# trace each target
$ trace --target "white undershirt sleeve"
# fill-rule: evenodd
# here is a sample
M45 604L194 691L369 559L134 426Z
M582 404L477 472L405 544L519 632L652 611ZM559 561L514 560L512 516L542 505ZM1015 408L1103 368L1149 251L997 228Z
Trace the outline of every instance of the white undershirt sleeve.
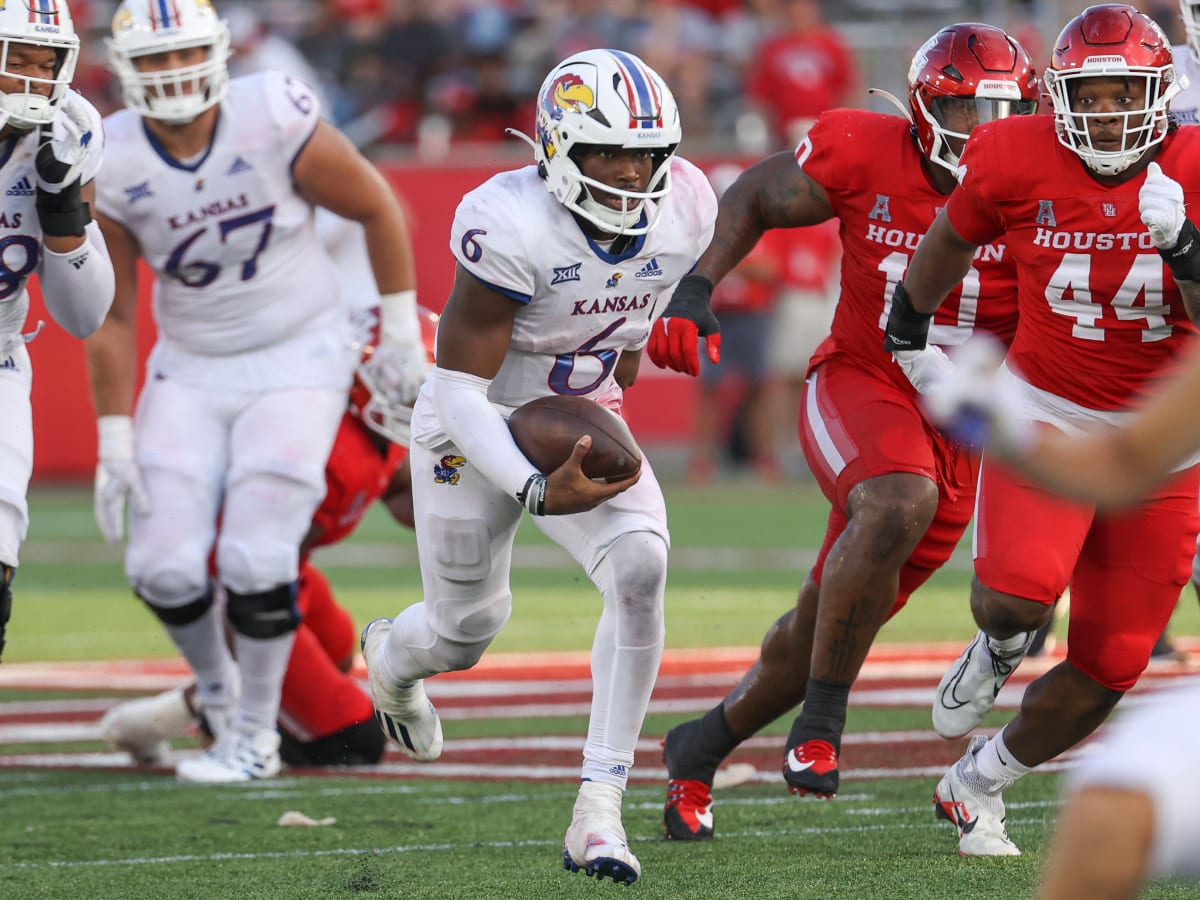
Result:
M487 398L490 380L458 371L445 369L435 366L429 376L434 406L445 432L463 454L483 475L509 495L517 498L538 470L524 455L513 440L505 420Z
M43 258L39 274L44 302L50 314L64 329L77 338L85 338L94 332L103 322L113 301L115 289L115 277L105 242L97 224L93 221L86 226L84 243L76 249L66 253L57 253L42 245Z

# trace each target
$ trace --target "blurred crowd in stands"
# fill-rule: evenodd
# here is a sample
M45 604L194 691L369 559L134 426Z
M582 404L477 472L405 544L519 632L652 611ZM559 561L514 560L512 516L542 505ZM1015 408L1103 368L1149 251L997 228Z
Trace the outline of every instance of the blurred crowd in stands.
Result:
M362 146L392 145L421 149L421 156L435 158L454 146L504 140L503 130L532 118L531 99L546 70L574 49L608 45L637 53L666 78L680 103L688 144L733 148L755 155L790 145L807 122L831 105L867 106L866 86L894 88L895 56L911 55L922 38L948 20L992 16L1011 28L1013 21L1032 21L1038 0L949 4L933 0L912 3L863 0L841 3L812 0L266 0L217 2L218 10L230 20L235 46L234 69L270 67L306 72L324 94L329 117ZM103 64L103 40L115 2L111 0L76 0L72 4L81 31L90 35L77 85L105 113L117 108L119 96ZM888 55L888 83L864 85L858 58Z

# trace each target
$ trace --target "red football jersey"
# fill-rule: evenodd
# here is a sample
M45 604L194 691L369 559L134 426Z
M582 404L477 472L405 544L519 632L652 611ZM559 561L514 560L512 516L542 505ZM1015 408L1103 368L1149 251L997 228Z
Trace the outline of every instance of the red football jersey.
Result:
M1003 234L1018 271L1019 325L1009 353L1010 364L1032 385L1087 408L1110 411L1126 407L1153 382L1177 368L1177 357L1195 335L1177 287L1139 217L1138 197L1145 173L1111 187L1096 181L1079 158L1058 142L1052 117L1036 116L1002 120L975 130L962 157L963 176L947 207L948 218L961 236L974 243L990 241ZM1166 137L1155 158L1167 175L1182 183L1189 207L1200 209L1200 129L1188 127Z
M840 108L823 114L796 150L797 161L807 175L823 187L840 222L842 253L840 296L830 337L814 355L813 364L835 353L852 356L911 390L905 375L883 348L883 335L895 284L901 280L919 241L947 199L933 185L922 164L922 155L911 135L909 122L897 116ZM1016 273L1003 242L981 246L966 278L937 311L929 336L930 343L944 346L963 343L976 328L991 332L1007 343L1016 329Z
M348 411L343 417L325 470L327 490L324 499L313 517L313 524L319 529L319 536L312 547L331 545L345 538L355 529L368 509L385 491L395 471L405 457L408 448L393 443L386 455L381 453L372 441L365 426Z

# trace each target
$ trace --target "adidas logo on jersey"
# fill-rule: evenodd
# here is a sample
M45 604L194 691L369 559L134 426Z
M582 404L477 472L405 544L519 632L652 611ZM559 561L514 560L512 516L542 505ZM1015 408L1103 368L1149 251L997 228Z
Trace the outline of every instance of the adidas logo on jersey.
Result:
M22 176L18 181L9 188L5 193L9 196L31 196L35 194L35 189L28 176Z
M252 170L252 166L239 155L235 159L226 173L228 175L232 175Z
M655 257L650 260L642 269L635 273L634 277L639 279L654 278L662 277L663 272Z

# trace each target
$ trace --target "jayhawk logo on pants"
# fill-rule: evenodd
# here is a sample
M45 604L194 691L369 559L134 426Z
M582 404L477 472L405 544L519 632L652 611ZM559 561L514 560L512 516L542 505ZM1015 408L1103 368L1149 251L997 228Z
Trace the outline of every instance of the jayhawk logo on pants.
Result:
M442 484L457 485L461 478L461 474L458 470L466 465L466 459L460 455L448 455L443 456L434 466L434 477L435 483Z

